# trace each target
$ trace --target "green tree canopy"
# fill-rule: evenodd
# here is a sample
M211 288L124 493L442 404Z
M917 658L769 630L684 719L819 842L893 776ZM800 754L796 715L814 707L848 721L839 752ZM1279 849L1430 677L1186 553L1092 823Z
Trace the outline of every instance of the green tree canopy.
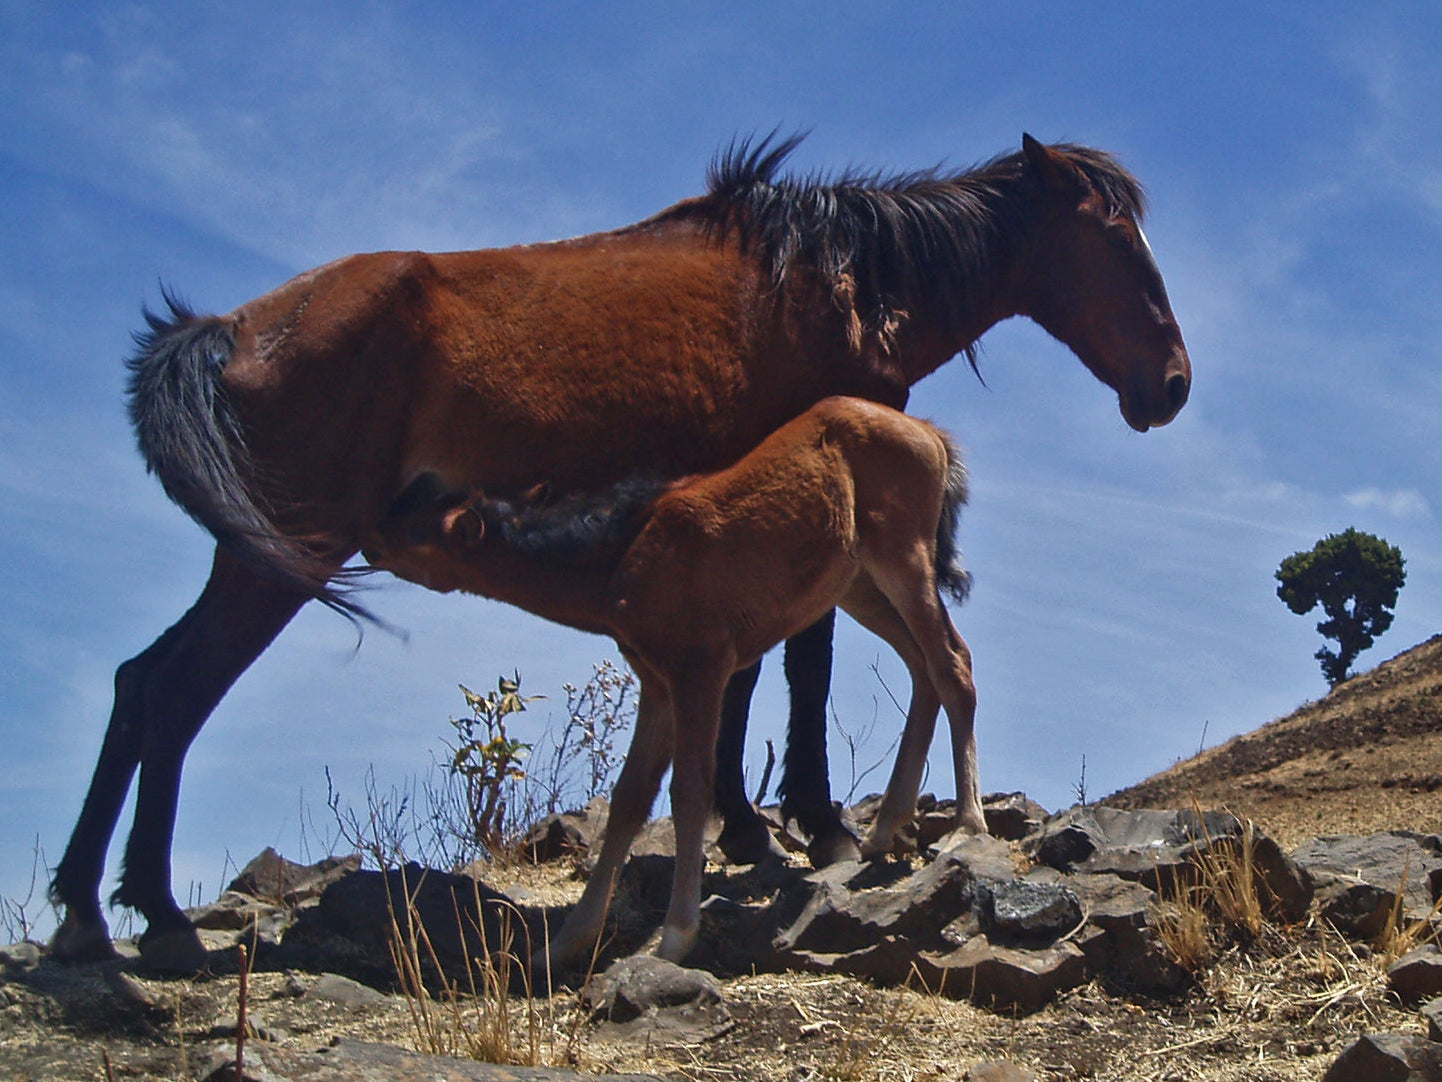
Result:
M1405 581L1404 559L1398 548L1375 536L1349 527L1344 533L1327 536L1309 551L1295 553L1283 560L1275 576L1280 584L1276 593L1295 614L1304 615L1320 604L1327 618L1316 625L1319 633L1339 643L1336 653L1324 646L1315 655L1331 687L1347 679L1354 659L1391 626L1398 594Z

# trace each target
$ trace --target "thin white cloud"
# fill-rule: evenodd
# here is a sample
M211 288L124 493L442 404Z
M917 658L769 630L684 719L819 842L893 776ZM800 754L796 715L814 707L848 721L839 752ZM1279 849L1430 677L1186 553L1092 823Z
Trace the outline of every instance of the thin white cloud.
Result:
M1431 508L1425 497L1415 489L1384 490L1374 487L1368 487L1346 494L1345 499L1348 504L1359 510L1377 510L1395 518L1431 518Z

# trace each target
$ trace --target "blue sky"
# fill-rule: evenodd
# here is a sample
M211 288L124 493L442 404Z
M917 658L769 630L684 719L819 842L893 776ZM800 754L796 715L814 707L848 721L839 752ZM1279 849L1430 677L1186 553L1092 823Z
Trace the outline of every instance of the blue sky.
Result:
M1050 808L1070 803L1084 756L1089 793L1101 796L1322 694L1314 619L1294 617L1273 594L1280 559L1353 524L1401 546L1409 566L1394 628L1361 662L1369 666L1442 630L1437 421L1442 405L1442 66L1442 19L1431 4L852 4L68 4L0 1L0 812L0 895L23 895L36 839L58 861L100 745L115 665L143 648L193 601L206 575L211 543L146 477L123 416L123 359L142 303L157 304L162 281L205 310L226 311L311 266L357 250L478 248L562 237L626 224L700 190L710 156L736 134L809 128L795 169L958 167L1017 147L1022 132L1097 145L1120 155L1150 189L1149 233L1192 354L1192 401L1173 425L1141 436L1126 429L1111 393L1035 326L1014 320L983 339L984 386L958 361L917 386L911 409L950 428L968 452L974 488L962 535L977 587L955 619L976 653L983 788L1026 791ZM485 686L519 668L539 726L614 646L489 603L391 584L370 599L410 640L370 633L357 653L351 628L327 611L305 611L220 706L189 756L176 843L176 888L219 886L227 853L241 863L267 843L298 854L303 807L324 825L325 767L357 799L368 765L386 785L424 769L462 703L455 685ZM899 723L871 666L902 696L906 677L877 641L847 625L839 637L834 711L852 731L877 721L871 759ZM753 762L785 707L778 664L768 665L757 707ZM930 787L950 793L945 744L938 745ZM850 769L838 740L833 773L844 794Z

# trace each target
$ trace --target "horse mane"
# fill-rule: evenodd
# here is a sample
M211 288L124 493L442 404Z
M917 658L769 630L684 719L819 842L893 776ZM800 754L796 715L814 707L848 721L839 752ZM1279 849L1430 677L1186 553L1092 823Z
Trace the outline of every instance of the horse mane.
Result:
M759 139L735 140L710 163L707 196L690 205L705 216L713 236L736 238L742 249L761 258L779 291L794 268L813 268L839 298L849 294L864 332L878 336L884 350L912 304L924 300L956 329L970 322L974 307L984 301L974 284L989 280L991 241L1021 232L1041 181L1021 150L999 156L971 168L946 173L939 167L891 175L850 169L838 175L779 176L781 167L805 135L779 138L775 131ZM1103 200L1108 215L1145 216L1145 197L1139 182L1108 153L1064 142L1049 148L1063 155ZM963 351L975 370L975 347Z
M512 500L486 497L473 506L484 524L486 537L495 539L518 554L544 562L597 567L618 560L643 527L650 507L675 483L637 475L595 493L570 493L553 500Z

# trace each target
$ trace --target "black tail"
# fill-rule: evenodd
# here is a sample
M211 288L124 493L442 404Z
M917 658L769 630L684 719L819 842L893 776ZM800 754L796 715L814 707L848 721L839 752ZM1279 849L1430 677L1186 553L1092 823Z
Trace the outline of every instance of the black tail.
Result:
M219 378L233 353L234 342L230 326L220 318L198 316L168 292L164 293L169 318L144 310L148 330L135 334L136 353L129 359L128 408L141 454L169 497L207 530L224 547L265 578L352 617L371 618L369 613L328 584L335 568L277 530L246 483L252 472L243 430Z
M937 588L959 602L964 602L968 597L972 583L972 576L961 564L961 554L956 539L961 509L968 501L967 472L960 452L949 438L941 434L946 447L947 459L947 477L942 510L937 530L935 561Z

